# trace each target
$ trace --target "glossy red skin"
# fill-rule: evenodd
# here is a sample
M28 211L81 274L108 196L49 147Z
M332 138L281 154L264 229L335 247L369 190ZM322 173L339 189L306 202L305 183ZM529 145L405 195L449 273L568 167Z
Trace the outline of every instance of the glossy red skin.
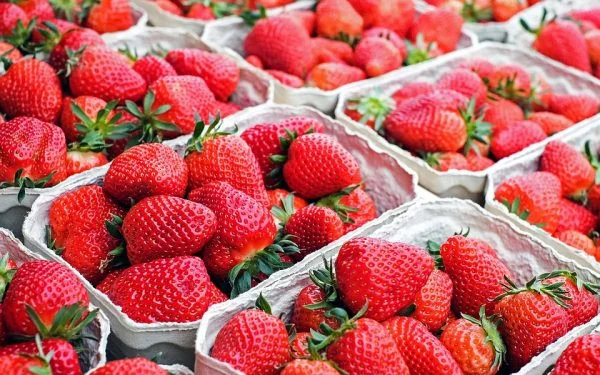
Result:
M290 359L288 347L288 336L284 323L277 318L258 309L252 309L237 313L231 320L224 325L217 335L210 356L220 361L225 362L248 375L274 375L278 373L278 368Z
M395 342L410 372L416 374L451 374L460 375L461 371L458 365L449 352L435 336L428 331L427 327L420 322L410 317L393 317L383 323L384 327L389 331Z
M546 133L549 136L566 129L573 125L575 123L563 115L547 112L536 112L529 115L527 119L534 122L538 123Z
M367 78L365 72L358 68L337 62L325 62L317 65L312 69L306 78L306 82L307 86L314 87L327 91L334 90L344 85L362 80Z
M0 125L0 181L13 182L17 170L23 169L22 177L29 177L34 180L39 180L54 172L53 176L45 186L52 186L66 178L66 145L63 133L59 128L49 123L43 122L33 118L17 117Z
M44 339L42 342L43 353L54 352L50 362L50 366L52 371L52 375L82 375L79 362L78 355L74 347L68 341L61 339ZM9 354L22 354L39 355L38 347L34 341L30 341L4 346L0 348L0 357Z
M143 198L155 195L170 195L178 197L184 196L188 182L188 168L182 157L169 147L161 144L143 144L131 148L114 159L106 174L104 181L104 191L124 205L129 205L131 201L138 202Z
M228 135L205 141L201 151L193 151L184 158L190 172L189 176L189 189L192 190L203 186L211 182L221 181L229 184L234 188L243 192L268 207L268 199L259 164L250 147L241 137L234 135Z
M511 203L518 197L520 201L519 209L523 212L526 210L530 213L526 220L533 225L545 223L542 229L550 233L554 233L558 224L559 218L559 206L561 195L561 191L560 180L555 176L547 172L536 172L526 175L513 177L506 180L496 188L495 199L501 203L507 202Z
M597 372L600 368L600 334L589 334L577 338L571 342L559 357L552 372L553 375L563 375L592 374Z
M295 302L291 321L295 326L298 331L302 331L319 330L319 326L323 321L331 327L335 329L339 326L339 321L334 318L325 316L325 309L309 309L303 306L320 303L324 300L325 296L321 289L316 285L312 284L303 288L300 292Z
M505 297L496 303L495 313L499 314L504 323L499 327L508 351L507 360L511 370L516 371L545 349L548 345L564 335L568 330L569 320L566 309L558 305L548 296L532 292L523 292L518 294Z
M285 227L285 233L292 236L293 240L299 247L300 253L291 255L297 261L302 259L307 255L323 247L341 237L344 233L344 224L336 212L329 208L325 207L320 207L311 205L303 208L296 212L289 220Z
M579 95L561 94L552 94L549 104L549 111L552 112L563 115L571 120L575 123L582 121L597 114L600 106L600 100L590 95L583 94Z
M410 39L415 42L419 34L422 34L424 41L428 44L435 42L440 50L445 53L453 51L456 49L461 36L461 31L463 23L463 19L457 14L452 11L437 9L436 10L428 11L422 14L413 25L410 30Z
M17 26L17 23L20 19L25 27L29 22L29 16L25 12L25 11L16 5L11 3L2 3L0 6L0 35L5 36L10 35L15 27Z
M549 285L553 283L561 282L564 283L563 287L567 292L571 299L566 303L572 307L566 310L569 322L568 326L569 330L585 323L589 321L598 314L599 302L593 294L583 287L579 289L574 281L564 276L560 276L544 281L544 283Z
M292 358L308 358L310 354L308 350L308 339L313 336L308 332L297 332L295 337L290 344L290 354Z
M371 375L387 373L401 375L408 375L409 371L407 366L395 343L393 338L383 325L374 320L366 318L360 318L355 323L355 328L347 331L336 341L326 348L326 352L327 358L335 363L350 375ZM378 345L371 345L374 341Z
M443 172L451 170L467 170L469 167L468 161L463 154L456 152L446 152L442 153L438 153L438 157L436 159L438 163L430 166L434 169Z
M514 124L525 119L523 111L516 103L500 97L495 97L492 99L487 98L485 106L485 111L483 120L491 124L493 133L497 134L510 127Z
M0 356L0 370L2 374L7 375L31 375L32 373L30 369L36 370L36 368L46 368L45 364L41 359L24 356L15 354Z
M132 67L136 72L142 76L148 85L151 84L160 78L167 76L174 76L178 74L173 67L164 59L160 57L152 55L147 55L137 60Z
M460 64L458 68L462 68L470 70L476 73L481 79L488 78L494 73L495 67L493 63L488 60L484 58L473 58L465 61Z
M495 135L492 139L491 146L491 152L498 160L512 155L535 143L540 142L547 138L546 133L537 123L525 120L517 122L511 126Z
M68 60L67 49L74 51L78 50L85 46L104 46L105 42L98 33L91 29L85 28L73 27L75 28L69 31L65 31L57 45L51 51L48 58L48 63L57 71L65 68Z
M211 282L203 262L199 257L182 256L173 258L161 259L135 265L128 268L119 275L113 283L108 295L114 303L122 308L123 312L136 322L146 323L159 322L189 322L201 319L207 309L213 304L223 302L228 298Z
M10 117L29 116L50 123L56 120L60 111L62 95L62 89L56 73L51 66L44 62L36 59L23 59L10 66L4 75L0 76L0 110ZM43 86L39 82L44 82Z
M297 359L286 365L286 366L280 374L283 375L339 375L338 371L328 363L323 361L317 360L316 361L310 360Z
M24 264L19 267L5 295L2 306L2 312L7 332L12 334L35 335L38 331L26 312L25 304L32 307L39 315L43 324L49 327L59 309L65 306L74 304L79 302L82 306L87 306L89 302L88 293L79 279L66 266L50 261L32 261Z
M66 173L67 177L72 175L77 174L96 167L101 166L108 163L108 159L103 153L99 152L88 152L70 151L67 152L66 169Z
M465 69L455 69L441 77L437 84L437 88L444 88L459 92L465 96L470 100L474 97L476 106L479 107L485 103L487 96L487 88L479 76L471 70Z
M588 73L592 71L587 48L583 33L579 29L577 24L571 21L556 20L543 26L533 45L534 49L550 58Z
M349 186L360 183L362 179L358 163L354 157L332 136L317 133L304 135L295 140L289 148L288 158L283 168L283 176L288 186L300 196L306 199L316 199L337 192Z
M137 204L128 212L123 221L122 232L127 244L127 256L132 264L144 263L159 258L168 258L177 256L190 255L200 252L204 246L212 237L217 229L216 217L210 210L201 204L177 197L162 195L158 195L145 198Z
M531 93L532 83L530 75L524 68L519 65L511 64L507 64L505 65L497 66L494 72L489 78L488 85L492 88L497 89L501 86L506 86L509 80L513 82L513 86L512 91L502 90L507 94L527 97Z
M243 109L239 105L233 102L224 102L216 101L215 104L215 114L219 113L221 117L221 118L225 118L234 114L238 112Z
M304 80L288 73L278 70L268 69L264 71L280 83L286 86L294 88L300 88L304 86Z
M352 48L349 44L339 41L329 39L321 37L316 37L311 39L312 46L315 54L322 53L323 50L327 51L331 53L337 58L342 61L348 63L348 64L352 62L354 53Z
M581 152L569 144L559 141L553 141L547 144L541 157L539 170L549 172L557 176L561 182L562 192L565 197L579 194L586 191L594 184L596 172L587 159Z
M71 108L72 103L80 107L87 116L94 121L96 119L98 112L106 107L107 102L99 98L91 96L81 96L74 99L69 97L64 97L62 104L62 109L60 117L60 124L65 136L67 143L75 142L80 139L82 135L76 127L77 124L83 122L73 112ZM113 116L110 114L109 118Z
M488 168L494 164L493 160L489 158L484 156L480 156L473 154L472 154L467 155L468 170L473 171L482 171Z
M584 234L588 234L596 228L597 218L594 214L584 207L579 204L563 198L560 202L559 207L560 212L559 215L560 219L555 232L561 232L567 230L575 230Z
M365 191L361 188L357 188L351 192L348 196L343 197L340 201L340 204L357 209L357 212L349 212L348 216L353 220L353 223L344 223L344 233L347 233L378 217L376 205L372 197Z
M413 303L418 292L425 284L430 274L434 270L433 260L424 250L415 246L362 237L347 241L341 248L335 263L335 268L340 297L349 309L354 313L358 312L368 300L369 307L365 317L374 319L378 321L384 321ZM400 285L398 280L403 280Z
M595 257L598 252L593 240L586 235L580 232L573 230L566 230L562 231L556 231L553 235L554 237L568 245L583 251Z
M117 269L110 272L109 272L103 280L95 286L96 290L97 290L105 294L108 294L114 282L118 277L125 269L126 268L120 268L122 269Z
M155 363L145 358L131 358L129 359L123 359L109 362L105 365L93 371L90 375L136 375L140 374L149 375L168 375L168 372Z
M452 281L448 275L442 271L436 269L430 275L426 283L417 294L415 298L415 311L411 316L422 323L428 328L430 332L435 333L439 331L446 322L451 311L451 303L453 287Z
M365 71L368 77L376 77L394 70L399 69L402 65L403 58L399 50L389 41L385 39L377 37L367 37L362 39L355 48L354 53L354 64Z
M236 265L272 244L276 235L276 227L267 206L254 199L224 182L212 182L190 192L188 199L203 204L214 212L218 222L217 231L212 240L207 244L203 253L203 258L211 275L221 278L226 278L230 270Z
M95 5L90 9L89 14L86 19L86 26L100 33L116 32L126 30L130 28L134 25L134 21L131 8L127 0L100 0L99 4Z
M410 82L403 86L392 94L392 97L396 103L398 105L403 102L417 96L430 93L434 91L435 86L430 83L426 82Z
M320 36L333 39L341 33L347 34L351 37L360 36L363 30L363 19L347 0L326 0L320 2L316 8L315 17L317 34Z
M390 0L378 3L378 10L374 13L375 17L373 21L373 26L385 27L390 29L397 33L401 37L406 37L410 29L413 24L416 13L413 1L407 0Z
M477 316L482 305L486 305L486 311L491 315L495 309L493 299L505 291L499 282L504 282L504 276L512 277L512 273L500 259L490 253L491 247L482 240L455 235L448 238L441 246L440 251L445 271L453 282L452 310L458 315L459 313Z

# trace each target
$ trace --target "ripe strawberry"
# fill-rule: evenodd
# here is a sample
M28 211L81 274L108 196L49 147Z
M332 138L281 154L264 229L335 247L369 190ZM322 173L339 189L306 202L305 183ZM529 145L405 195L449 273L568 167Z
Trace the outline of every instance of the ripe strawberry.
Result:
M0 41L0 55L2 56L9 61L14 64L15 63L23 57L20 51L17 49L12 45L8 43Z
M282 84L294 88L300 88L304 86L304 81L296 76L287 73L279 70L267 69L265 72Z
M40 43L50 41L50 46L55 46L66 33L73 30L78 29L82 29L76 24L63 19L58 18L54 18L49 21L36 25L37 27L32 31L31 40L35 43ZM48 24L52 24L56 29L56 34L54 31L50 25Z
M553 141L547 144L540 160L540 170L552 173L558 177L561 183L563 197L573 196L579 196L594 184L596 172L586 157L572 146L566 143L559 141Z
M134 25L134 21L131 8L127 0L101 0L96 5L92 6L86 19L86 26L100 33L104 33L122 31L129 29Z
M510 127L514 124L525 119L523 110L515 103L499 96L486 99L485 110L483 120L491 124L493 133L497 134Z
M16 354L11 354L9 355L0 356L0 371L6 375L29 375L46 371L47 372L51 371L48 364L49 358L45 357L32 356Z
M349 220L344 220L344 233L347 233L374 219L378 216L375 203L370 195L361 188L354 188L347 194L342 194L339 202L335 202L336 197L334 197L333 202L328 202L328 197L321 200L320 204L333 208L336 212L344 214L344 208L354 208L351 210L347 210L347 215ZM342 209L340 211L340 205Z
M73 51L77 51L85 47L85 48L93 46L105 46L105 42L98 33L91 29L78 27L71 30L66 31L62 34L58 36L59 40L49 53L48 62L56 71L66 70L69 57L68 50Z
M468 98L474 98L476 107L479 107L484 104L487 96L487 90L485 85L476 73L465 69L456 69L442 76L438 82L436 87L443 89L447 89L459 92Z
M83 112L87 116L93 121L97 119L99 112L106 107L107 102L99 98L91 96L80 96L74 99L66 96L63 101L60 119L60 124L65 134L66 141L70 143L78 141L82 136L81 132L77 129L77 124L81 124L83 121L73 112L73 104L79 107ZM112 111L108 116L113 117Z
M340 297L352 312L357 312L368 299L369 306L366 316L379 321L387 319L413 303L417 293L425 284L433 268L433 260L421 249L415 246L368 238L355 238L343 245L337 258L335 267ZM401 285L396 284L398 280L403 280ZM357 284L355 280L365 281ZM392 282L395 286L391 287Z
M365 72L358 68L341 63L330 62L316 65L310 72L306 79L307 86L316 87L323 90L329 91L350 83L366 79L366 75Z
M316 37L311 39L311 42L313 47L313 51L317 56L321 51L326 51L331 53L337 58L342 61L347 63L351 63L353 59L353 51L352 47L348 44L340 41L328 39L321 37Z
M61 339L45 339L41 341L41 346L44 353L52 353L49 363L52 371L52 375L81 375L82 373L77 353L74 347L68 341ZM39 349L35 341L25 342L7 345L0 348L0 357L8 355L29 355L34 356L39 354Z
M262 62L267 69L273 69L280 70L299 77L303 77L312 67L314 63L314 56L312 55L311 42L310 38L302 26L292 19L285 17L271 17L257 22L244 41L244 51L246 56L251 55L257 56Z
M229 364L236 369L250 375L274 375L278 373L279 367L289 361L288 336L285 325L282 321L271 314L270 307L266 307L257 301L257 307L267 310L255 309L246 310L238 313L224 325L217 335L210 355L218 360Z
M91 372L90 375L134 375L138 374L153 375L168 375L168 372L157 364L145 358L138 357L136 358L131 358L112 361L97 369Z
M473 171L482 171L488 168L494 164L493 160L487 157L472 153L466 156L468 166L468 170Z
M482 79L489 79L495 70L495 66L488 60L484 58L472 58L462 62L458 67L461 68L470 70L474 72Z
M437 152L435 153L429 153L425 154L424 158L427 164L436 170L443 172L451 170L467 170L469 167L468 161L463 154L456 152Z
M431 83L425 82L410 82L403 86L392 94L392 98L393 98L397 105L407 100L420 95L428 94L434 91L434 87Z
M296 359L286 365L280 375L314 375L316 374L321 375L339 375L339 373L332 365L325 361L319 360Z
M588 94L575 95L565 94L553 94L550 100L549 107L549 111L552 112L563 115L576 123L584 120L597 114L600 106L600 100Z
M543 111L547 110L551 98L553 94L553 89L544 77L538 74L539 75L532 75L531 80L531 91L529 100L532 104L533 110L538 111Z
M358 164L350 152L343 148L332 136L316 133L302 136L295 140L290 146L287 159L283 168L283 176L288 186L299 195L306 199L315 199L334 193L361 182L361 176ZM320 162L315 164L315 159Z
M204 265L200 258L188 256L181 256L167 259L158 259L145 263L133 265L119 274L109 290L108 295L112 302L121 307L122 311L136 322L146 323L159 322L188 322L200 320L205 312L211 305L225 301L226 297L211 281ZM171 307L175 304L179 307L175 310Z
M385 39L377 37L367 37L362 39L355 48L354 53L354 64L365 71L368 77L375 77L397 69L401 67L403 58L398 49L389 41Z
M273 190L267 190L267 194L269 199L269 204L271 208L275 206L283 208L283 203L288 196L292 195L293 207L293 213L308 205L308 202L301 198L292 194L292 193L284 189L278 188Z
M382 94L380 90L376 89L369 94L361 97L349 98L346 103L346 107L344 113L353 120L361 123L379 132L382 130L383 123L386 117L395 109L396 103L394 100L387 95Z
M593 66L597 66L600 62L600 30L596 29L585 33L585 38L588 49L590 60Z
M15 117L24 116L33 117L46 122L54 122L58 117L61 105L62 91L56 72L45 62L35 59L23 59L10 66L4 75L0 76L0 109L6 114L11 117ZM41 86L40 82L45 82Z
M348 2L361 17L365 28L366 29L372 26L376 19L378 15L378 9L380 5L378 0L348 0Z
M260 58L254 55L250 55L245 57L245 61L254 66L262 70L263 68L264 70L264 66Z
M439 105L441 109L448 110L453 110L458 111L465 108L469 105L469 99L466 95L462 94L457 91L451 89L443 88L436 88L430 93L426 94L422 96L423 99L430 100Z
M373 23L373 26L385 27L391 29L401 37L405 38L412 26L415 18L415 3L411 0L389 0L387 1L379 1L377 9L373 14L375 15Z
M179 16L184 16L182 9L175 2L168 0L156 0L155 3L160 9L168 13ZM197 18L197 14L198 10L195 4L190 7L189 12L191 13L189 18ZM191 12L193 7L195 8L194 12ZM185 17L188 17L187 13Z
M593 241L586 235L582 233L575 230L566 230L562 231L557 231L552 235L562 242L577 249L585 252L592 256L596 256L597 250L596 246Z
M452 357L450 353L434 335L427 330L427 327L417 320L409 317L393 317L383 323L385 327L391 334L410 372L416 374L462 374L457 362Z
M89 95L98 97L107 101L110 100L119 99L122 104L127 100L138 101L143 97L147 87L146 83L142 77L129 66L125 62L119 54L103 46L92 46L87 48L82 52L73 68L69 77L69 83L71 91L75 96Z
M568 128L575 123L563 115L543 111L539 112L531 113L526 120L536 122L544 131L548 136L555 134Z
M592 231L596 228L597 221L597 217L583 206L563 198L559 204L559 217L560 217L556 232L561 232L567 230L574 230L584 234L590 233Z
M505 22L526 8L528 4L528 0L491 0L492 6L493 17L495 21L500 22Z
M12 3L0 3L0 35L5 36L11 35L16 27L20 20L23 26L28 25L30 21L30 17L26 14L24 10Z
M316 17L314 12L310 10L290 10L292 11L287 11L281 14L282 17L287 17L293 20L303 26L306 31L310 35L312 35L314 31ZM285 0L286 3L292 2L294 0Z
M202 121L197 124L193 137L188 141L185 162L189 170L189 181L188 185L190 190L198 188L212 182L226 182L234 188L248 195L261 204L268 206L268 198L258 162L251 149L242 137L220 131L221 123L219 117L205 129L205 125Z
M308 350L308 340L312 335L308 332L297 332L296 335L290 344L290 353L292 358L307 358L311 355Z
M172 65L163 58L153 55L147 55L137 60L132 67L132 69L142 76L148 85L150 85L160 78L167 76L174 76L178 74Z
M234 114L240 111L242 108L237 104L233 102L224 102L216 101L215 104L215 116L220 114L221 118L225 118Z
M414 313L410 316L422 323L433 333L437 332L445 325L450 313L453 286L452 281L448 275L442 271L435 269L430 275L426 283L416 295L414 304L415 308Z
M528 97L531 95L532 87L532 82L531 77L527 71L519 65L511 64L497 66L493 73L488 80L488 88L495 94L510 100L520 100Z
M591 9L579 10L573 10L569 12L569 16L579 21L588 21L595 25L598 28L600 28L600 13L596 7Z
M505 286L506 292L497 297L495 313L499 315L503 322L500 328L501 333L507 348L509 368L515 372L551 344L568 331L569 319L567 312L568 308L565 299L565 290L561 284L543 285L538 278L534 278L523 287L518 287L508 278Z
M188 182L188 169L182 158L173 149L161 144L144 144L133 147L114 159L104 178L104 191L122 204L127 205L140 201L144 198L155 195L170 195L178 197L184 196Z
M95 286L96 290L108 295L109 292L114 282L118 277L126 268L118 268L120 269L115 269L109 272L103 280Z
M335 329L339 328L339 323L334 317L326 317L327 307L332 307L327 305L327 296L321 287L315 284L311 284L303 288L300 292L294 304L293 312L291 322L301 332L313 330L318 330L321 323L325 322L331 327ZM307 307L312 305L324 305L321 308ZM328 281L332 284L336 281L332 279ZM333 272L328 272L327 275L333 276ZM314 271L311 275L311 279L314 279Z
M446 347L458 364L463 373L469 375L493 375L497 373L502 363L506 349L497 327L500 322L494 317L486 317L484 309L480 309L479 319L467 315L462 318L449 323L445 328L440 338L441 343Z
M317 33L320 36L333 39L346 34L349 38L361 36L363 29L363 19L347 0L324 0L319 3L316 8L315 17Z
M597 372L600 367L600 357L598 353L600 349L600 334L588 334L577 338L570 343L557 360L551 374L560 375L592 374Z
M456 49L461 36L461 30L464 22L462 17L453 12L440 9L436 9L421 14L412 26L410 30L410 38L415 44L419 35L422 35L423 40L428 44L432 43L436 43L437 47L444 53L452 52Z
M512 155L524 149L533 144L541 141L547 138L547 136L542 128L535 122L525 120L513 123L513 125L505 129L493 137L491 144L491 152L498 160Z

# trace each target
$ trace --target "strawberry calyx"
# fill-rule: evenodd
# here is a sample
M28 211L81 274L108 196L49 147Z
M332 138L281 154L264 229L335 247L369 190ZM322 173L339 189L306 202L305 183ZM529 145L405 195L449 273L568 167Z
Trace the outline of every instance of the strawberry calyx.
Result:
M324 269L310 270L309 275L310 280L322 291L325 297L322 301L317 303L304 305L304 307L310 310L314 310L323 309L327 311L337 307L341 307L341 301L339 297L336 277L335 276L332 259L328 260L323 256Z
M237 127L236 125L232 131L221 130L222 123L221 119L220 112L217 112L216 117L210 119L208 125L195 113L196 125L192 137L188 140L186 151L186 156L193 152L202 152L204 143L210 140L213 140L219 137L231 135L237 133Z
M338 307L328 310L325 314L326 317L331 317L337 319L340 323L340 327L335 330L325 322L321 323L319 327L320 332L315 330L311 329L311 337L308 338L308 348L311 356L320 357L319 353L343 336L346 332L357 328L356 321L362 317L368 311L368 300L358 313L351 318L345 309Z
M295 213L294 204L294 197L293 193L289 193L285 198L281 198L281 206L275 205L271 208L271 212L273 216L274 216L279 220L280 224L280 230L282 230L285 226L291 217Z
M79 22L78 16L81 10L81 4L75 0L48 0L57 18L65 19L70 22Z
M299 136L298 132L289 130L286 127L285 132L285 136L280 136L279 138L281 149L284 151L280 154L274 154L269 157L270 161L276 165L267 175L270 179L278 181L272 185L268 186L268 188L273 188L280 187L283 183L283 166L287 160L287 154L290 146ZM303 134L309 134L313 132L313 129L309 129L309 130Z
M542 274L537 277L542 280L546 280L551 279L557 277L564 277L572 281L576 285L578 290L586 289L586 290L595 295L600 291L600 285L587 282L577 276L577 274L568 270L556 270L551 272Z
M592 152L591 142L589 140L585 142L584 149L584 155L590 163L596 172L595 179L595 184L599 184L600 182L600 161L598 158L597 152Z
M267 14L266 9L262 4L259 4L257 10L245 10L239 15L246 25L253 27L259 20L267 18Z
M483 328L486 334L486 338L485 342L491 344L495 354L491 369L499 368L503 362L507 351L506 347L498 329L498 326L500 322L500 316L496 314L489 317L486 316L485 310L485 306L481 306L479 313L479 319L473 317L465 314L461 314L462 318Z
M0 183L0 189L11 187L18 187L19 189L17 196L18 202L21 204L25 196L26 189L37 188L44 188L47 184L53 177L56 172L51 172L46 176L40 179L34 180L29 177L24 175L25 171L23 168L16 170L14 178L12 182L4 182Z
M270 315L272 315L272 309L269 303L266 299L261 292L255 302L255 308L261 310Z
M349 224L353 224L354 220L348 214L359 211L357 208L345 205L340 202L343 198L349 195L356 189L360 187L360 184L356 184L348 187L338 192L324 197L317 201L315 205L321 207L326 207L332 209L339 216L343 223Z
M119 241L119 245L109 252L107 258L100 263L100 271L104 271L109 268L115 268L128 265L129 263L126 254L125 240L122 234L121 229L124 219L117 215L111 214L111 219L105 221L105 228L111 236Z
M352 36L344 32L339 32L334 38L333 36L333 40L339 41L349 45L353 50L359 42L360 42L361 38L360 36Z
M36 52L46 53L50 53L60 42L62 38L60 31L55 24L49 21L45 21L41 23L46 27L36 27L36 30L42 35L43 39L40 43L33 45Z
M431 255L434 260L434 265L436 269L440 270L444 270L444 264L441 256L440 249L441 245L439 243L432 240L428 240L426 243L426 249L430 255Z
M499 301L507 296L514 295L525 292L531 292L536 293L550 297L555 303L564 308L568 308L572 307L567 302L572 298L568 296L568 292L563 287L565 282L558 282L550 284L545 284L541 281L545 280L539 276L534 277L526 283L526 285L522 287L518 287L513 280L511 280L508 276L504 275L505 282L500 283L505 290L505 292L496 297L493 301Z
M9 257L8 253L3 255L0 259L0 303L4 297L5 291L8 285L12 280L16 272L16 268L13 268L9 263Z
M18 20L15 27L11 31L9 35L2 36L0 39L14 46L18 49L25 54L35 53L35 50L33 46L30 42L32 33L36 25L36 19L33 19L26 25L23 24L22 20Z
M484 144L488 144L489 140L488 138L491 133L492 126L490 123L483 121L484 113L477 113L475 105L475 98L471 98L467 106L459 109L459 113L465 122L467 129L467 139L464 146L464 153L466 156L472 147L478 155L480 152L478 145L473 144L475 140Z
M87 46L85 45L78 49L74 50L69 48L65 48L65 52L67 56L67 60L64 68L58 71L57 73L65 77L69 77L74 68L79 62L81 56L85 50Z
M126 123L122 125L133 125L132 130L140 132L140 136L131 138L128 143L127 147L143 143L160 143L163 139L163 131L174 132L180 131L179 127L175 124L158 119L158 116L162 115L168 112L171 108L169 104L162 105L155 109L152 109L155 99L155 95L152 90L148 90L143 100L142 111L135 102L128 100L125 103L125 109L138 120L136 123Z
M423 34L419 33L417 36L414 44L407 41L407 56L403 64L407 66L424 62L432 58L432 51L437 50L437 43L434 42L430 43L426 43Z
M390 97L386 95L383 95L381 88L377 88L370 94L366 96L352 98L347 101L346 108L357 112L362 116L359 120L360 123L366 125L372 121L374 125L374 129L378 132L382 131L384 119L395 109L395 101Z
M490 87L488 79L488 89L491 93L501 97L517 103L522 109L526 110L530 107L532 99L531 96L531 92L527 95L525 94L525 90L517 86L516 83L517 76L515 72L514 76L502 78L495 87Z
M50 225L46 225L45 230L45 238L46 246L53 251L58 255L61 255L64 250L64 248L57 248L56 246L56 242L52 233L52 229L51 229Z
M50 326L47 326L42 320L33 307L27 304L25 306L27 312L30 318L36 327L42 339L51 338L61 338L70 341L76 342L82 338L81 331L95 319L99 311L98 309L88 311L87 306L82 305L80 301L73 304L61 307L56 314Z
M136 62L139 58L138 52L134 47L133 49L127 44L125 44L125 46L118 49L118 52L124 56L130 61L132 62Z
M548 9L544 7L542 11L542 15L539 24L536 28L531 27L522 17L519 21L522 28L526 31L530 33L535 35L536 37L539 36L544 27L548 24L556 20L557 16L555 13L551 18L548 19L548 13L549 15Z
M477 7L475 0L469 0L464 2L463 6L460 11L461 15L466 22L470 22L474 23L490 21L493 17L493 13L490 7L481 8Z

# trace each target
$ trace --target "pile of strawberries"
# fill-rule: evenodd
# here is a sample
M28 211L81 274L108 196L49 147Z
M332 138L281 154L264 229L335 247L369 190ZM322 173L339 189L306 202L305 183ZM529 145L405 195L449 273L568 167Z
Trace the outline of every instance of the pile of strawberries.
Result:
M586 94L565 94L554 92L543 76L532 75L524 68L515 64L495 65L483 58L465 60L456 68L445 74L434 84L426 82L410 82L388 96L378 90L364 97L352 98L345 103L345 114L354 120L373 128L390 141L422 158L433 168L440 171L457 170L482 171L494 163L598 113L600 98Z
M89 297L86 289L76 276L65 266L52 261L38 260L26 262L18 267L6 254L0 261L1 298L0 309L0 374L33 374L78 375L82 374L78 353L85 351L82 329L95 319L98 310L89 310ZM83 356L91 356L89 352Z
M543 0L426 0L428 4L445 9L451 10L462 16L465 21L477 23L484 23L493 21L498 22L506 22L520 12L536 4Z
M578 150L566 143L554 140L547 145L540 159L538 171L525 175L513 177L503 182L496 188L495 199L505 205L510 212L536 226L541 228L559 240L575 248L586 252L600 261L600 248L596 244L598 236L597 232L598 216L600 212L600 179L598 175L599 162L597 150L593 150L588 142L583 150Z
M349 83L381 75L404 66L421 62L455 50L460 39L463 20L452 12L441 10L434 10L418 15L412 0L363 1L359 0L323 0L318 3L315 11L290 11L278 16L257 20L243 42L245 58L251 64L264 70L284 85L294 88L306 86L327 90L332 90Z
M334 265L326 260L324 269L314 270L310 275L313 284L304 287L297 296L288 330L282 320L270 314L269 306L261 295L254 309L239 312L226 323L216 337L210 356L250 375L349 374L496 374L504 368L514 373L548 346L573 328L589 321L598 313L597 286L585 282L571 272L562 270L536 276L524 285L516 285L511 272L488 243L480 239L469 237L468 233L452 235L442 245L429 240L427 246L431 256L422 248L413 245L363 237L352 239L342 246Z
M332 137L323 133L323 124L309 117L291 117L277 123L257 124L238 136L221 130L219 119L207 126L200 119L183 157L165 145L156 143L135 146L115 158L105 176L102 187L95 185L84 186L61 195L51 205L48 216L48 246L53 249L134 320L140 322L186 322L200 319L209 306L242 293L274 272L283 269L377 216L374 200L363 190L361 173L355 158Z
M600 8L571 12L566 17L559 19L554 16L550 20L548 12L544 9L540 24L535 29L521 19L521 25L527 31L535 35L535 40L532 45L534 49L552 59L600 78Z
M252 11L263 8L266 9L281 7L292 3L296 0L252 0L248 1L230 0L193 0L189 1L173 0L153 0L156 5L164 11L174 15L194 19L205 21L209 21L234 15L238 15L242 17L252 17Z
M600 372L600 357L598 354L600 351L600 334L596 333L582 336L571 342L558 359L549 374L554 375L594 374Z

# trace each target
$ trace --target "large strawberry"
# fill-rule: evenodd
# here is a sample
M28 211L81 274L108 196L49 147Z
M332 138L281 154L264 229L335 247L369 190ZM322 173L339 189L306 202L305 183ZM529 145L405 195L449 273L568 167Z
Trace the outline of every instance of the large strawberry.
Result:
M53 353L49 361L50 367L52 371L52 375L82 375L77 352L71 343L63 339L46 339L41 341L41 348L44 353ZM26 355L30 355L34 356L39 354L39 349L35 341L23 342L0 347L0 357L13 354Z
M490 149L492 153L498 160L512 155L538 142L540 142L547 138L547 136L543 129L535 122L525 120L513 123L512 125L495 135L492 140Z
M131 358L112 361L97 369L91 372L90 375L135 375L139 374L152 375L167 375L170 373L151 360L141 357Z
M549 172L558 177L561 183L563 197L573 196L579 196L590 188L595 182L596 172L584 155L572 146L566 143L559 141L553 141L547 144L541 157L539 170Z
M316 18L316 26L317 32L320 36L328 38L339 38L341 34L351 38L361 36L363 29L363 19L347 0L325 0L320 2L316 8L315 16Z
M292 322L298 331L305 332L312 330L319 330L320 324L324 322L335 329L339 326L338 321L334 318L325 316L328 307L334 307L328 305L326 300L327 296L320 286L315 284L311 284L301 290L294 304L294 308L291 322ZM332 284L335 281L331 280ZM311 273L311 278L313 277Z
M581 336L572 341L563 352L558 359L551 373L554 375L566 375L589 374L597 373L600 369L600 356L597 354L600 353L600 334L595 333Z
M12 117L24 116L33 117L46 122L52 122L57 119L60 110L62 93L61 86L55 71L45 62L35 59L21 59L9 67L5 74L0 77L0 108L3 112Z
M497 66L493 72L489 77L487 83L490 90L495 94L510 100L522 101L524 99L529 97L532 93L532 88L531 77L527 70L519 65L513 64L504 64L506 65Z
M89 10L86 20L86 26L100 33L123 31L133 26L134 22L132 11L130 4L127 0L100 0L99 2L94 4Z

